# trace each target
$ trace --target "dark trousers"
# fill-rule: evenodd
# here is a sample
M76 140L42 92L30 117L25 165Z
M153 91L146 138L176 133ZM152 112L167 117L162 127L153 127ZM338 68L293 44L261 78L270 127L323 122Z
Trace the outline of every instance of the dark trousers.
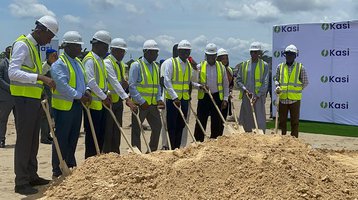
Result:
M121 139L121 135L120 131L112 117L110 113L107 110L106 115L106 120L105 135L103 147L103 152L105 153L114 152L119 154L120 152L119 148ZM112 105L112 109L120 125L122 126L123 106L123 102L120 100Z
M12 100L8 101L0 101L0 141L6 139L7 124L9 115L12 110L13 110L13 114L15 115L15 102Z
M170 139L172 149L179 148L180 148L181 141L182 137L182 133L185 126L185 123L181 115L178 110L173 104L173 102L175 101L167 99L166 102L167 116L166 114L167 122L167 127ZM181 103L181 109L184 114L185 118L187 117L189 101L187 100L183 100L182 98Z
M286 135L287 130L287 126L288 112L290 112L291 130L291 135L297 138L298 138L299 117L300 113L300 101L298 101L292 104L282 104L280 101L279 106L279 126L282 132L282 135Z
M70 167L75 167L76 165L75 153L79 136L82 118L82 109L80 101L76 100L73 103L72 108L68 111L64 111L53 109L54 117L56 126L55 133L58 141L62 156L69 168ZM59 167L59 159L54 144L52 144L52 170L54 176L58 176L62 174Z
M16 131L17 135L15 149L15 185L22 185L30 183L28 182L39 178L37 173L38 167L37 156L39 145L40 114L39 114L41 107L41 100L32 98L22 97L14 97L15 103L15 119Z
M197 114L200 121L205 130L206 130L207 121L209 116L211 117L211 134L210 138L216 138L223 135L223 128L224 130L223 122L218 113L208 94L205 93L204 98L199 100L198 101ZM204 140L204 134L201 129L197 122L196 122L194 135L197 141L199 141L203 142ZM220 109L221 108L222 100L220 100L219 93L214 93L212 95L216 104L219 108ZM226 118L227 114L227 109L224 110L220 112L223 114L224 118Z
M40 126L40 131L41 141L47 141L50 136L50 129L46 115L43 109L41 109L40 114L40 121L41 119ZM53 116L53 109L51 108L51 104L49 104L49 108L51 116L52 118Z
M105 132L106 111L103 107L102 110L96 110L90 109L91 116L93 121L94 128L95 130L98 143L100 152L102 152L104 140ZM85 139L85 158L92 157L90 156L94 156L98 153L96 153L95 145L93 139L92 133L86 112L85 111L84 120L84 124L86 132Z

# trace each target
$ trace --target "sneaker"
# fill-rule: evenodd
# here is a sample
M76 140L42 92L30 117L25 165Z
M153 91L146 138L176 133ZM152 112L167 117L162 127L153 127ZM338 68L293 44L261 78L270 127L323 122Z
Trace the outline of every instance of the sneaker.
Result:
M30 195L38 193L38 190L34 188L29 184L24 184L26 185L16 185L15 188L15 193L18 193L24 195Z

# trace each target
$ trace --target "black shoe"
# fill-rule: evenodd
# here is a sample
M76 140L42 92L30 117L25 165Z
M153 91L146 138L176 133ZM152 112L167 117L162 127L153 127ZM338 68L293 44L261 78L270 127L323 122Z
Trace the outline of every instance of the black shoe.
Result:
M0 144L0 148L5 148L5 140L1 140Z
M40 177L34 180L30 181L30 185L32 186L45 185L49 184L50 182L51 181Z
M16 185L15 188L15 193L18 193L24 195L30 195L38 193L38 191L35 187L34 189L30 184L27 184L23 185Z
M52 140L51 142L50 140L46 138L47 139L41 139L41 143L44 144L52 144Z
M164 146L160 149L163 150L169 150L169 147L165 146Z

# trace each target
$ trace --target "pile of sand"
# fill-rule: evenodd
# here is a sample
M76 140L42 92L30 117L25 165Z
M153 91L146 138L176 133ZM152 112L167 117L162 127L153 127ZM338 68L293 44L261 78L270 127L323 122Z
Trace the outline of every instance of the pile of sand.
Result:
M242 135L225 136L215 140L174 151L159 152L143 155L132 154L123 156L115 154L108 154L88 159L60 184L49 188L46 193L46 199L177 199L353 199L358 198L358 178L356 174L347 173L346 167L335 162L325 155L313 149L299 140L286 136L242 134Z

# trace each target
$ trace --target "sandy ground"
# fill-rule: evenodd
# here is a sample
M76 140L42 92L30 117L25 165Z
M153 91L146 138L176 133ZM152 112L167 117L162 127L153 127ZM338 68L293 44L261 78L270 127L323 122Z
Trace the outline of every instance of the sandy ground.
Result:
M314 148L327 149L331 151L322 151L325 153L332 159L351 168L351 173L358 173L358 138L331 136L318 134L300 133L299 137L309 144ZM14 148L16 136L13 117L11 114L9 119L6 143L7 145L5 149L0 149L0 199L36 199L42 196L42 192L47 189L45 187L39 188L41 192L38 194L27 197L14 193ZM38 174L42 177L49 179L51 179L52 172L51 161L51 146L49 145L40 144L38 155L38 159L39 167ZM79 166L84 162L84 136L82 133L77 146L76 156ZM129 139L130 137L130 128L128 127L130 124L130 112L126 107L124 114L124 129ZM195 118L191 114L190 123L190 129L193 130L195 123ZM122 138L121 152L125 152L128 147ZM234 98L236 107L239 113L240 103L236 98ZM193 107L196 108L196 100L195 96L192 101ZM269 113L268 106L271 100L267 99L267 113ZM188 133L188 142L191 142L190 137ZM149 138L150 132L148 131L147 137ZM161 148L161 140L159 143L159 148ZM271 130L267 130L267 134L271 132ZM146 150L143 144L142 146L143 150ZM196 91L192 93L196 95Z

